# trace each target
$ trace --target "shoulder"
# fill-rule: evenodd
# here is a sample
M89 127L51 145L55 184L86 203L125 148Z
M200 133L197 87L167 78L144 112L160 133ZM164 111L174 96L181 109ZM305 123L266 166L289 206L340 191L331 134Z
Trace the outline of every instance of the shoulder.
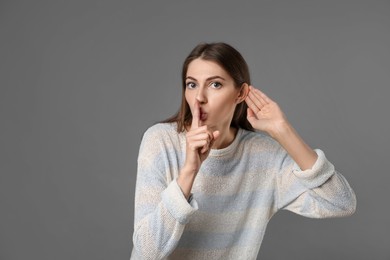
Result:
M142 143L151 143L155 145L161 145L165 146L168 144L172 144L177 145L183 133L178 133L177 130L177 124L175 123L158 123L150 127L144 132L142 140Z
M178 133L176 130L176 123L157 123L157 124L150 126L144 133L144 137L157 137L167 135L178 135Z
M242 153L252 157L250 158L257 158L254 160L266 161L272 164L281 164L286 158L288 154L284 148L280 145L281 144L266 133L257 131L255 132L245 130L241 130L242 132L239 143L239 147L238 149L242 151Z
M267 134L263 132L255 131L255 132L242 129L240 129L241 133L240 139L240 143L244 143L246 146L248 145L252 147L258 147L264 149L268 149L273 150L278 149L280 148L280 144L274 139Z

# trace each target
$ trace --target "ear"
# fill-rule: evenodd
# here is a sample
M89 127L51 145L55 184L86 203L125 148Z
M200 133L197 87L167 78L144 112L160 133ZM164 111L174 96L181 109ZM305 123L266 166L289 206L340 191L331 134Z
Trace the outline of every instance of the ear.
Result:
M238 94L238 97L236 99L236 103L238 104L245 100L245 99L247 96L249 92L249 85L247 83L243 83L241 86L240 90Z

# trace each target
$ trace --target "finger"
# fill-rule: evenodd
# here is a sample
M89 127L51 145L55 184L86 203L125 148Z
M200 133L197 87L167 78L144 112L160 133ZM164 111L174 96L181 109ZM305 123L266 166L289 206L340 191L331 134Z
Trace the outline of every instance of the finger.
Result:
M208 126L207 125L204 125L200 126L194 129L192 129L187 133L192 136L195 135L197 135L202 133L206 133L210 135L210 137L212 137L212 133L208 130Z
M208 129L207 125L203 125L201 126L194 128L196 129L192 129L187 133L197 134L205 132L209 131L208 130Z
M255 113L259 112L260 110L259 106L258 108L257 106L250 96L249 94L246 99L245 100L245 101L250 109Z
M200 152L203 154L209 151L210 147L210 144L208 143L204 146L203 146Z
M249 96L251 99L256 105L260 110L264 105L268 104L265 102L266 101L262 99L260 95L253 90L249 92Z
M215 139L214 135L215 133L216 132L218 132L216 135L218 136L219 134L219 131L215 131L212 133L213 132L207 131L208 136L207 143L201 151L203 153L207 152L212 146Z
M202 148L201 153L203 153L207 152L212 148L215 141L220 136L220 132L217 130L212 133L212 137L213 137L210 141L208 145Z
M201 148L202 148L202 151L206 145L207 147L208 145L208 141L206 140L201 140L193 142L192 141L189 145L189 148L194 151L196 151Z
M247 120L252 124L254 121L255 120L257 119L256 115L252 109L248 108L247 109Z
M264 94L257 89L252 86L251 85L251 90L250 92L252 97L254 97L251 99L254 99L258 101L261 105L262 106L264 106L269 103L264 97Z
M255 115L252 109L251 108L247 108L247 117L255 117Z
M220 131L216 130L218 131L215 131L211 134L213 134L213 138L212 141L214 142L220 135Z
M212 147L216 139L217 140L219 136L220 131L219 133L218 129L217 131L214 131L211 135L212 137L210 141L210 147Z
M220 131L216 130L218 131L214 131L212 134L213 137L210 142L210 147L212 147L214 143L218 138L220 135Z
M189 141L193 141L206 140L210 141L212 138L209 133L200 133L202 134L198 134L193 136L189 136Z
M270 98L263 92L258 89L256 89L256 91L260 96L266 103L270 103L275 102Z
M256 118L254 113L252 109L248 108L247 109L247 120L250 121L248 122L252 124Z
M200 125L200 106L198 101L196 99L194 106L192 116L192 120L191 129L194 129L199 127Z

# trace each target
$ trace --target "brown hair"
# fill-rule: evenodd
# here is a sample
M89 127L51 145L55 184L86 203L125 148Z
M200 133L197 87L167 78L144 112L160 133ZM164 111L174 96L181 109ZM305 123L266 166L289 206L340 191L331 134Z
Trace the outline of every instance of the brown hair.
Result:
M164 123L177 122L177 132L183 132L186 126L190 125L192 121L192 114L189 106L185 98L186 83L185 83L188 66L194 60L198 58L210 61L213 61L220 65L234 80L236 88L240 88L244 82L250 85L250 77L248 65L240 53L230 45L222 42L216 43L201 43L194 48L184 61L182 69L182 97L181 106L179 110L176 114L162 122ZM248 130L255 131L247 119L247 105L245 102L241 102L236 106L231 124L232 127L241 128Z

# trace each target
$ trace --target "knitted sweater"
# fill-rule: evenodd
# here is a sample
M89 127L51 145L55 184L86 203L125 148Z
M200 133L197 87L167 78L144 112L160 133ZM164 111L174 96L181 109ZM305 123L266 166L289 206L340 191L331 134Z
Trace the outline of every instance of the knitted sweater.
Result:
M351 215L355 211L356 203L355 194L345 179L326 158L321 150L315 148L318 158L312 169L302 171L278 142L262 133L239 129L234 140L228 147L221 149L212 149L207 159L203 162L194 182L190 198L188 202L176 181L185 159L186 143L185 133L177 133L175 123L160 123L151 127L145 132L140 146L135 196L135 210L132 259L256 259L269 220L279 209L285 209L307 217L316 218L339 217Z

